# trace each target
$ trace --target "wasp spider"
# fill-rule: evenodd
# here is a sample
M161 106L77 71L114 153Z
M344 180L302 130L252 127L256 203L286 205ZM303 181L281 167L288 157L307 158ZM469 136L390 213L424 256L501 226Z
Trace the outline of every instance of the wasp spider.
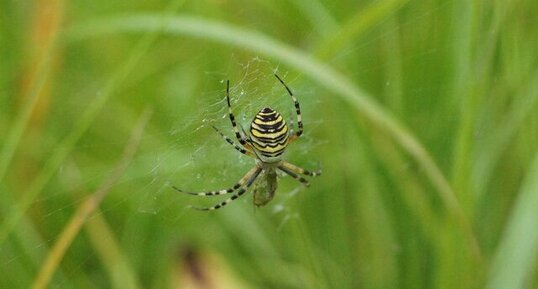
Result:
M281 171L302 183L302 184L309 187L309 182L300 175L313 176L321 175L321 171L311 172L282 160L282 155L289 144L298 139L303 134L303 126L299 102L290 89L279 76L275 74L276 77L285 88L292 99L296 108L298 130L294 133L288 126L280 113L268 107L261 109L255 116L250 125L249 135L244 130L240 132L231 107L229 93L229 80L226 85L226 97L230 120L236 137L240 144L240 146L213 126L223 139L241 153L256 158L256 165L249 171L234 185L227 189L203 192L185 192L191 195L206 196L222 195L235 193L230 198L211 207L205 208L195 208L202 210L215 210L225 206L241 196L253 185L253 202L255 206L262 206L271 201L277 188L277 171ZM180 192L184 192L175 186L173 188Z

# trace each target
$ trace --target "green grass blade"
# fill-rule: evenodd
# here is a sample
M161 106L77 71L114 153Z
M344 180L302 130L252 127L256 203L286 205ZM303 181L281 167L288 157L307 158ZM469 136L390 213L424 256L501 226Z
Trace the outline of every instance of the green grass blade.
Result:
M538 216L538 154L537 154L528 172L520 192L509 220L492 264L489 280L487 288L492 289L497 289L528 288L524 285L532 278L531 274L535 268L538 251L538 228L537 224Z
M472 151L474 147L474 131L475 133L478 112L482 101L485 96L484 91L487 91L487 86L494 61L495 51L499 35L500 28L507 19L507 12L511 7L509 1L499 1L494 5L497 5L490 23L490 32L485 41L476 45L479 55L467 72L463 67L458 68L457 73L463 72L462 76L467 78L456 84L457 89L456 93L463 95L461 119L459 129L454 138L457 140L454 156L453 174L453 184L455 189L459 192L459 196L465 206L470 208L473 196L470 192L475 181L472 172ZM463 41L460 48L461 54L458 58L459 62L470 62L469 57L465 51L473 47L472 43L473 30L465 33L467 41ZM473 14L466 20L469 31L480 21L480 7L474 3L468 9L472 8Z
M0 153L0 181L4 178L10 163L15 153L17 147L22 137L27 124L30 118L31 114L39 100L40 92L47 79L50 69L50 64L54 49L55 49L54 40L50 46L51 47L46 48L43 59L37 69L36 78L31 85L28 94L25 98L26 100L22 108L20 113L15 120L11 128Z
M490 136L485 140L482 149L477 154L476 161L474 165L474 174L476 177L476 193L479 198L485 193L488 182L492 180L492 175L500 160L507 148L513 140L518 131L523 127L531 114L536 111L538 103L538 71L529 79L531 79L527 87L524 88L521 94L515 96L513 108L507 112L500 125L497 129L495 134Z
M375 1L370 6L363 10L359 11L343 25L341 29L335 34L322 43L322 45L317 49L316 54L319 57L325 59L329 58L334 55L351 40L357 39L357 36L366 31L385 18L391 13L405 5L408 0L388 0L384 1Z
M331 13L320 0L315 1L309 0L294 0L291 1L310 23L313 28L313 30L319 32L324 38L334 33L340 29L339 25L337 21Z

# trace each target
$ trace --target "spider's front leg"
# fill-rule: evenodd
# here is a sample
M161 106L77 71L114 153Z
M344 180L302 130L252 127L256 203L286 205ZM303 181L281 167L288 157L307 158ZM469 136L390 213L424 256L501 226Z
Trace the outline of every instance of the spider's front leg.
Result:
M309 182L304 178L299 175L313 176L311 177L313 177L321 175L321 170L315 171L313 172L309 171L297 166L285 161L282 161L278 168L285 173L289 175L303 184L308 187L309 186Z
M249 171L233 186L227 189L211 191L203 192L187 192L180 189L175 186L172 186L172 188L179 192L184 193L191 194L189 195L208 196L213 196L220 195L229 194L240 188L249 180L256 174L259 174L258 170L258 166L256 166Z
M211 207L204 208L194 207L192 208L199 210L209 211L218 209L223 207L237 199L245 193L255 181L262 171L262 167L257 166L250 171L253 171L252 175L248 179L243 187L240 188L238 192L228 199Z
M314 177L321 175L322 171L321 169L320 169L316 171L311 171L307 170L295 165L285 161L282 161L280 165L280 167L283 167L288 169L296 173L303 175Z

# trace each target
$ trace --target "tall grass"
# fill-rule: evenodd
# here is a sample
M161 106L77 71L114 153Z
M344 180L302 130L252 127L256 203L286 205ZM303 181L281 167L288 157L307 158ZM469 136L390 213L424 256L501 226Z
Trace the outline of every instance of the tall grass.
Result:
M0 4L2 58L6 60L0 71L0 204L0 288L52 287L58 288L350 288L536 288L536 276L537 150L538 146L537 83L538 5L532 1L384 1L363 2L278 1L182 3L113 2L71 3L51 1L48 7L62 7L47 15L41 6L10 2ZM306 189L283 177L275 200L266 207L253 209L248 194L224 209L206 214L186 208L199 199L176 194L169 184L195 190L223 188L237 180L254 162L237 154L209 129L208 122L225 128L222 79L232 79L234 106L244 126L253 112L280 95L282 88L270 78L275 68L301 100L306 136L291 147L285 158L308 169L320 164L324 172ZM110 178L142 110L149 105L154 112L138 150L120 181L116 181L92 217L78 218L88 192L99 191L102 183ZM53 17L63 20L52 31L40 30ZM245 65L255 60L269 67L265 70ZM73 221L86 230L71 229ZM61 232L76 232L66 239Z

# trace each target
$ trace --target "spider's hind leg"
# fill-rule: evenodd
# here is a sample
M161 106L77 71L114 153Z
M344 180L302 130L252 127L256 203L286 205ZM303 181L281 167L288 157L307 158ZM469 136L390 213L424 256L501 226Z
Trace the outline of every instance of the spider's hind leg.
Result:
M240 144L244 146L247 145L247 141L244 136L242 136L238 128L238 126L236 122L235 117L232 111L230 99L229 94L229 80L227 80L226 85L226 96L228 109L230 121L231 121L234 132L237 139L240 143Z
M233 146L236 150L243 154L253 157L254 157L254 154L249 150L250 146L249 144L244 145L245 148L238 146L237 144L233 142L233 140L228 137L221 132L217 127L213 126L212 126L217 133L228 143Z
M291 134L289 141L290 143L294 141L302 135L303 131L303 125L301 111L299 102L292 92L291 90L281 78L276 74L274 74L275 76L283 86L284 86L288 93L291 97L294 103L295 108L297 117L297 121L298 129L292 136Z

